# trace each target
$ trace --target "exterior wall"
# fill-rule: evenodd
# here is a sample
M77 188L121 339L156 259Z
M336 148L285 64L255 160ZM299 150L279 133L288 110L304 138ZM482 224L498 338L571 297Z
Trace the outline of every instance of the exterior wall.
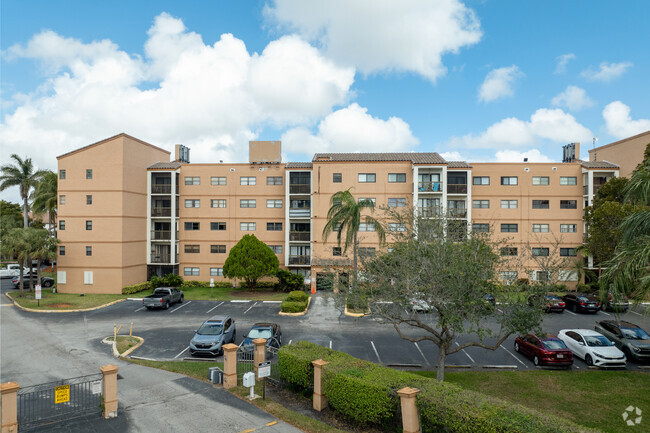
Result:
M636 167L643 159L644 152L647 146L650 142L650 130L644 133L596 148L589 151L589 161L607 161L616 164L620 166L620 176L630 178L631 174Z
M249 141L249 163L281 163L281 141Z

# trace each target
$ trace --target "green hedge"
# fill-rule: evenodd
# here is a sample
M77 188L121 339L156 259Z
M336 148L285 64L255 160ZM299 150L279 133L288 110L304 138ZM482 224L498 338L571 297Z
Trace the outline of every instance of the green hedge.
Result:
M297 290L289 293L285 301L302 302L306 302L308 298L308 295L303 291Z
M305 311L308 305L307 301L302 302L290 301L286 300L281 302L281 311L287 313L297 313Z
M209 288L211 284L207 281L201 281L192 280L188 281L184 281L181 289L185 288L189 289L190 288ZM214 288L232 288L232 283L228 281L219 281L214 283Z
M147 281L148 282L145 282L129 286L125 286L122 290L122 294L132 294L152 289L152 287L151 283Z
M308 389L313 387L313 369L311 361L321 358L329 362L324 368L323 381L323 391L333 409L361 424L372 424L394 429L399 418L400 404L396 391L406 386L420 389L417 399L423 432L488 433L571 433L595 431L554 416L540 413L531 409L461 388L454 384L442 383L410 373L391 369L307 342L300 341L290 346L283 346L279 353L278 366L282 380L297 388Z

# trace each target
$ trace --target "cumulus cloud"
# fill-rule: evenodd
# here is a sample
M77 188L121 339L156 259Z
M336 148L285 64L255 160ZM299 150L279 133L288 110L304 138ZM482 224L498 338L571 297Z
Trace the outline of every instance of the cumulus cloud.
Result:
M594 105L594 101L588 97L584 89L574 86L568 86L565 91L555 96L551 101L552 105L564 107L568 108L570 110L577 111L583 108L589 107Z
M281 28L296 32L309 40L317 42L327 56L341 64L350 65L367 74L386 71L411 72L419 74L433 82L447 72L441 57L448 53L456 53L462 48L477 43L482 35L479 21L474 12L458 0L425 1L417 0L404 0L397 2L381 2L371 5L365 0L334 0L323 2L296 0L275 0L265 7L265 16Z
M554 73L557 74L564 74L566 71L566 67L569 62L570 61L575 59L576 57L574 53L567 53L569 54L564 54L557 57L556 60L556 68Z
M489 72L479 89L479 101L485 102L489 102L507 97L513 96L514 92L512 85L515 81L524 75L516 65L509 66L495 69Z
M623 75L627 70L634 65L630 62L611 63L603 62L596 68L592 66L581 72L581 76L589 80L594 81L609 82Z
M449 151L440 153L441 157L448 161L462 161L467 160L457 151Z
M523 162L526 157L529 162L553 162L552 158L549 158L543 154L537 149L533 149L524 152L520 152L513 150L509 150L497 151L495 155L494 162Z
M285 132L282 136L283 147L290 152L299 153L310 155L320 152L392 152L406 151L418 144L418 140L412 135L409 125L401 119L396 117L391 117L387 120L380 119L373 117L367 113L367 109L354 103L347 107L336 111L327 116L319 123L317 133L313 134L305 127L294 128Z
M650 130L650 119L641 119L633 120L630 115L630 107L619 101L614 101L605 107L602 114L605 121L607 130L610 134L618 139L626 138Z

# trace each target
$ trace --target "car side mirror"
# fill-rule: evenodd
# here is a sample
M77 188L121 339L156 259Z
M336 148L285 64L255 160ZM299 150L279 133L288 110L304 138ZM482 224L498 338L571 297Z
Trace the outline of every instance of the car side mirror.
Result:
M196 329L193 331L196 333L199 331Z
M583 346L585 345L585 343L581 341L580 341L577 343Z

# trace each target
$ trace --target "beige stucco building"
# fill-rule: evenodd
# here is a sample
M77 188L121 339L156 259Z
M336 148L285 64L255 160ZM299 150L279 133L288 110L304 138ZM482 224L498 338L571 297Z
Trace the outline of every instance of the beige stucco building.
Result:
M642 160L647 145L650 144L650 130L640 134L589 150L589 161L609 161L614 162L620 166L620 176L629 178L636 167Z

